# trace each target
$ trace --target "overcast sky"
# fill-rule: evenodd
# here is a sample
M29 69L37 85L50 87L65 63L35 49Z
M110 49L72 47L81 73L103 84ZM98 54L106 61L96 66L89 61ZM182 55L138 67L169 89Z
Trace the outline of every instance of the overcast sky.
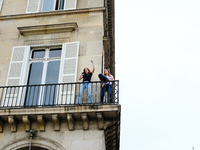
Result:
M115 10L115 14L116 56L116 79L120 79L120 103L122 108L121 113L121 150L192 150L192 146L196 150L200 150L200 0L115 0L116 5Z

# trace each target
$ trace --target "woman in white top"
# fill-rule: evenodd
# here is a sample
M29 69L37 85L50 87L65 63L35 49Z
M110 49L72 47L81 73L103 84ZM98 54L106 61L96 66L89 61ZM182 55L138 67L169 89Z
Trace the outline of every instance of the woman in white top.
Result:
M104 83L103 86L101 94L101 102L103 102L103 98L105 94L106 91L108 91L109 98L109 102L112 103L113 102L112 99L112 95L111 90L112 92L112 82L106 82L108 83ZM104 75L107 77L108 81L113 81L114 79L112 75L110 73L109 69L105 69L104 71Z

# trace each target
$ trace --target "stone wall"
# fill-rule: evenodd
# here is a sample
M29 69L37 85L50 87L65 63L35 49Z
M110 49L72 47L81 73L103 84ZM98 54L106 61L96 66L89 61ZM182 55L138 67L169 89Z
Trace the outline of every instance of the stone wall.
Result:
M12 48L15 46L36 45L47 44L64 43L78 41L80 42L79 52L78 65L77 81L84 67L88 67L92 70L91 60L93 60L96 68L95 72L92 79L94 81L98 81L98 73L100 73L102 69L102 62L103 40L103 12L90 12L86 13L65 14L57 15L48 15L48 13L43 16L39 16L23 17L20 19L16 19L15 16L8 19L0 17L1 21L0 38L0 85L5 85L6 83L7 75L9 67L10 60L12 52ZM71 32L49 33L32 35L21 35L17 28L17 27L36 26L41 25L58 24L67 23L71 23L76 22L78 26L77 29Z
M90 128L94 128L93 129L86 131L79 129L80 130L70 131L69 132L67 122L63 122L61 123L61 127L59 132L54 131L53 129L53 125L51 122L47 122L45 132L43 132L39 131L38 125L37 123L33 123L33 128L38 131L37 136L33 138L32 142L32 146L36 146L49 149L64 150L105 150L105 145L104 132L105 131L96 129L95 125L90 127ZM0 150L9 150L13 148L13 150L20 148L29 146L30 142L30 133L28 132L24 132L24 126L21 122L18 125L18 132L14 133L10 132L10 126L9 124L5 124L3 133L0 133ZM82 126L78 127L78 124L76 127L80 128Z
M28 1L29 0L4 0L3 2L3 6L0 14L1 16L8 15L22 14L26 13L26 9ZM104 0L77 0L77 7L75 8L80 9L89 8L100 7L104 7Z

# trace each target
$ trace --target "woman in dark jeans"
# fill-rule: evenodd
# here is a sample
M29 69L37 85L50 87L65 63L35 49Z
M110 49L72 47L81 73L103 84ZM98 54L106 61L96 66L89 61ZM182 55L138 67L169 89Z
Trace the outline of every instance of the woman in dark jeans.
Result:
M103 102L103 99L106 91L108 91L109 98L109 102L112 103L113 102L112 99L112 92L111 94L112 90L112 82L107 82L102 84L104 85L103 86L101 94L101 102ZM104 72L104 74L108 80L109 81L113 81L114 79L112 75L110 73L109 69L105 69Z

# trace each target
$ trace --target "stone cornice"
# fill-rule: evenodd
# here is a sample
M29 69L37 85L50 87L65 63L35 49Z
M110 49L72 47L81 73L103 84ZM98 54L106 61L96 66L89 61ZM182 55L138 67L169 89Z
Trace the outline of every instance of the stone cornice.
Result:
M107 112L119 111L120 107L120 105L112 104L114 105L77 105L77 106L75 105L63 107L53 107L29 108L20 108L0 109L0 116L4 116L19 115L36 115L53 114L57 114L76 113L83 113L85 112L90 113Z
M69 31L70 32L77 29L78 27L77 23L76 22L74 23L70 23L54 24L43 25L33 26L17 27L21 35L39 34L50 33L54 33L65 32Z
M90 8L80 9L70 10L54 11L46 12L30 13L22 14L12 15L0 16L0 20L4 20L19 19L26 18L41 17L49 16L60 15L71 14L82 13L95 12L100 11L104 11L105 9L105 7L98 7L94 8Z

